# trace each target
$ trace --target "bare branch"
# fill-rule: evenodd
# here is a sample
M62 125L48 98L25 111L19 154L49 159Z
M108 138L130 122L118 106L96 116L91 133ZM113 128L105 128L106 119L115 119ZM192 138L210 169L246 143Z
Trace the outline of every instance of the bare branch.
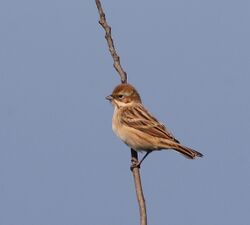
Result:
M95 0L100 17L99 20L100 25L102 26L105 31L105 37L107 41L110 53L112 57L114 62L113 65L116 70L118 73L121 79L121 83L127 83L127 75L125 71L123 69L120 63L120 59L115 49L114 44L111 33L111 28L108 24L106 20L105 14L102 8L101 2L99 0Z
M131 169L133 174L135 186L137 197L138 202L139 206L140 214L140 225L147 225L147 217L146 206L144 197L142 187L140 175L139 167L135 165L138 165L138 155L136 151L132 149L131 150L131 162L132 164Z
M120 62L120 58L116 52L111 34L111 28L108 24L106 20L104 11L103 10L101 5L100 0L95 0L100 17L99 22L105 31L105 37L107 41L110 53L112 57L114 62L113 65L116 70L118 73L121 79L121 83L127 83L127 76L126 72L122 69ZM140 213L140 225L147 225L147 219L146 206L143 193L140 175L140 168L136 165L138 165L138 156L137 152L132 149L131 150L131 170L133 174L136 192Z

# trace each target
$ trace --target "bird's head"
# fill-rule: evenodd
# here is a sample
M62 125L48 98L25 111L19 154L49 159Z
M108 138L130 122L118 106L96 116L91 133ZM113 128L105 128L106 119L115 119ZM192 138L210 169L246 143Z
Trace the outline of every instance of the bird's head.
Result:
M120 85L116 86L111 95L107 96L106 99L110 101L115 106L119 107L123 106L127 106L131 105L135 103L141 103L141 99L139 94L135 88L132 85L128 84L118 84Z

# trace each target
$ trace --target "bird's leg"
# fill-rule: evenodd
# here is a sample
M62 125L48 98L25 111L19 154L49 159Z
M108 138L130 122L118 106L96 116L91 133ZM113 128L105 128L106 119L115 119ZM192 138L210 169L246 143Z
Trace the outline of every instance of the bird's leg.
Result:
M147 151L147 152L140 161L137 166L140 167L141 164L152 151Z
M153 151L147 151L147 152L139 162L138 161L137 152L135 150L131 149L132 160L131 158L131 160L132 164L130 168L132 170L134 168L140 168L141 163L145 160L145 158Z
M135 152L135 150L131 148L131 163L132 163L130 167L130 169L132 172L134 168L139 168L138 165L139 164L138 159L138 154L136 150Z

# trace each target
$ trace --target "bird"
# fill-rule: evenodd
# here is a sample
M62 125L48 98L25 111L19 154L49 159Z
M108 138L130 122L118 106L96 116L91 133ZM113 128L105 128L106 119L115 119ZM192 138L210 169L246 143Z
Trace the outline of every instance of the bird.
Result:
M203 154L191 148L185 146L180 143L166 127L166 126L157 120L144 106L141 99L139 92L131 84L123 83L116 86L111 94L105 98L110 101L114 107L114 111L112 119L112 129L115 134L127 145L132 149L139 152L147 152L138 164L139 167L142 162L151 152L164 149L169 150L174 150L180 153L189 159L193 159L197 157L203 157Z

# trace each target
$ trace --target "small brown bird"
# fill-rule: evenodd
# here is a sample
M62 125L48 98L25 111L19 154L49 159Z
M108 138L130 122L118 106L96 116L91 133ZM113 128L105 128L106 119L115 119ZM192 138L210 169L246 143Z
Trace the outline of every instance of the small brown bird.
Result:
M139 164L146 158L148 154L155 150L172 149L179 152L185 156L190 159L194 159L196 157L202 157L203 155L199 152L187 147L183 146L172 134L167 128L148 112L143 105L139 94L133 86L129 84L121 84L116 86L112 94L105 98L110 101L114 107L114 112L112 120L112 128L115 134L126 144L131 148L137 151L146 151L146 155L142 159Z

